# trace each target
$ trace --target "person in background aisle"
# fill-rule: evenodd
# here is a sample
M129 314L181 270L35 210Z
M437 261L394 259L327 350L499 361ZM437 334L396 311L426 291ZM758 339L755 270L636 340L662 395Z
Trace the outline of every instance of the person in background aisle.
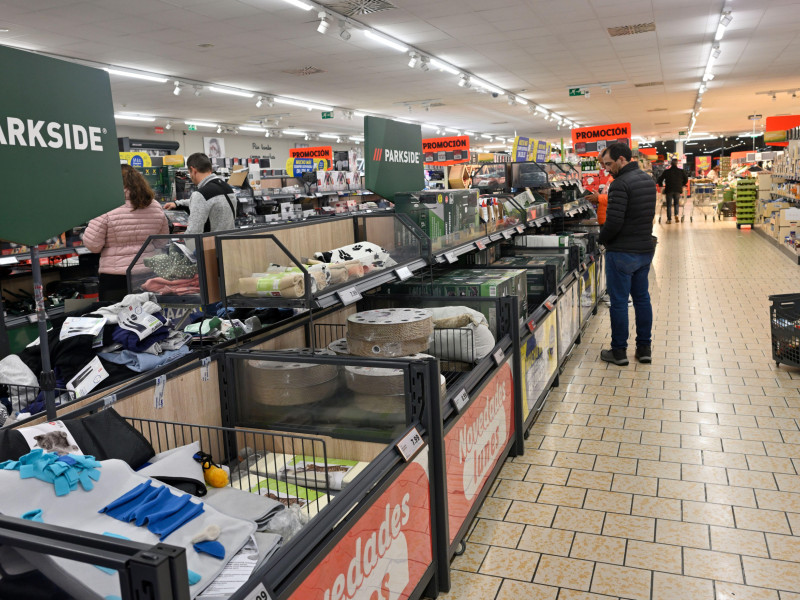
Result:
M169 225L161 206L154 199L154 193L141 173L129 165L123 165L121 169L125 198L124 205L91 220L83 235L83 243L92 253L100 253L99 270L99 297L101 301L118 302L127 294L127 284L126 271L148 236L169 233Z
M186 163L191 180L197 187L197 191L193 192L190 198L164 204L164 210L173 209L177 206L188 206L190 213L186 233L191 234L235 229L235 204L237 200L233 188L227 183L213 173L211 160L204 153L196 153L189 156Z
M655 249L655 239L652 233L652 226L655 215L657 192L652 178L639 168L638 162L632 160L631 148L621 143L610 144L602 158L603 164L615 178L609 189L607 217L597 240L606 247L606 276L608 293L611 299L610 314L612 339L610 350L601 350L601 360L623 366L628 365L627 346L629 331L627 299L632 296L636 323L636 358L643 363L651 363L651 343L653 315L648 286L648 276Z
M711 182L716 184L719 179L719 170L720 168L718 164L711 169L707 172L706 176Z
M675 217L677 222L679 215L679 203L683 188L687 185L688 181L687 175L678 165L678 159L672 159L670 168L666 169L658 178L657 183L664 186L664 190L667 212L667 224L672 223L672 209L674 206Z

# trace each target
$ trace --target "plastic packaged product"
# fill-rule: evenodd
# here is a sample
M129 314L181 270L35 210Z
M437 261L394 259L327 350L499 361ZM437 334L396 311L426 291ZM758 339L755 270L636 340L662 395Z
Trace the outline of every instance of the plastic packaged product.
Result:
M266 531L272 532L281 535L285 543L296 535L308 522L310 518L307 512L297 505L293 505L279 512L267 523Z
M433 322L432 313L428 310L412 308L390 308L362 312L348 317L347 343L350 353L359 356L403 357L423 352L428 348L433 330Z

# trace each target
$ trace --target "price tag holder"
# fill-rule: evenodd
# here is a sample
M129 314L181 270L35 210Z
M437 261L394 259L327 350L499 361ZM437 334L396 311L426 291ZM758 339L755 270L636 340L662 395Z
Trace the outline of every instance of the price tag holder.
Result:
M87 247L83 246L79 246L75 248L76 253L80 255L83 255L91 253L91 252Z
M480 240L475 242L475 246L476 246L478 250L484 250L486 247L485 243L482 241Z
M469 396L466 391L467 390L462 389L452 400L457 412L461 413L464 407L469 401Z
M29 322L30 323L34 323L38 322L38 317L37 313L32 313L28 315L27 314L27 318Z
M412 277L414 275L408 267L402 267L395 270L395 272L398 277L400 281L404 281Z
M272 600L265 587L263 583L259 583L250 593L245 596L245 600Z
M547 310L551 312L554 310L554 306L551 302L547 301L545 301L544 305Z
M6 256L4 257L0 257L0 266L6 266L16 264L18 264L18 260L17 257L11 256Z
M547 215L545 218L545 220L548 224L549 223L553 221L553 217L551 215Z
M110 395L103 398L103 403L104 407L107 407L112 405L116 403L117 401L117 395L115 394L110 394Z
M512 234L510 231L506 230L507 231L503 231L502 234L503 238L507 240L507 239L511 238Z
M362 299L362 294L354 287L352 287L338 292L336 292L344 306L347 306L356 302Z
M518 234L522 234L524 230L524 227L520 225L515 228Z
M209 370L209 366L211 361L211 357L205 357L200 360L201 366L201 381L205 382L209 381L210 375Z
M450 264L457 262L457 258L455 254L452 252L447 252L446 254L445 252L445 257L446 261Z
M166 375L161 375L156 378L154 397L154 407L157 409L162 409L164 405L164 390L167 378Z
M505 357L503 350L500 347L493 355L493 357L495 361L498 366L504 361Z
M410 460L423 448L425 444L415 426L397 443L396 447L407 463Z
M536 325L534 321L532 321L532 320L528 322L527 325L528 328L531 333L536 329Z

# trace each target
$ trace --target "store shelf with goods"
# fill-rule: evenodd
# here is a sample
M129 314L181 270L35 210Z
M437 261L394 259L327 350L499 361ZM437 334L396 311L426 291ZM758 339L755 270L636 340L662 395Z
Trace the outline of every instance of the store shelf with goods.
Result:
M793 260L796 264L800 265L800 245L791 246L787 243L778 239L767 230L771 226L768 224L763 225L754 225L754 230L758 233L766 238L775 245L788 257Z
M7 329L11 329L30 324L37 323L38 321L36 313L29 313L31 314L19 315L7 315L5 318L5 326ZM65 311L65 307L63 306L57 306L47 310L46 315L48 320L59 316L63 315Z
M757 188L756 181L751 178L741 180L737 183L736 190L736 208L737 228L741 228L742 225L753 224L755 220L755 213L757 193Z
M221 295L226 306L246 306L327 307L339 303L350 304L366 292L385 283L409 277L416 270L428 264L430 253L426 241L405 216L386 213L339 217L218 236L216 244L220 268Z

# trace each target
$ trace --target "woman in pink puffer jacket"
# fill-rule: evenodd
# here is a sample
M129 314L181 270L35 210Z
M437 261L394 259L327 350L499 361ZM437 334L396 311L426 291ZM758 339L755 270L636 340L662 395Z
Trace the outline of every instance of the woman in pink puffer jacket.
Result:
M169 234L168 221L159 203L154 200L154 193L142 175L129 165L122 165L122 177L125 195L125 204L109 212L91 220L83 236L84 245L94 253L100 253L99 270L99 295L101 301L117 302L122 299L127 292L126 270L149 235Z

